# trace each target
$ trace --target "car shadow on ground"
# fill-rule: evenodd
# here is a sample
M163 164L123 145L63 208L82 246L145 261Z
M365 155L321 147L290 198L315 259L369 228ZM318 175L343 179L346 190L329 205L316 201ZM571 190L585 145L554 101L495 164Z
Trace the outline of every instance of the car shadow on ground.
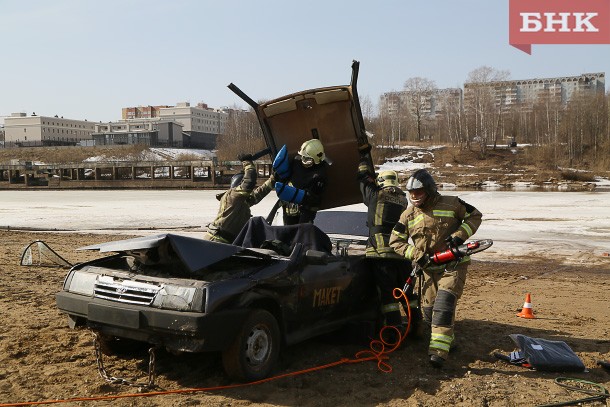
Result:
M443 369L435 369L429 365L427 357L427 338L407 337L402 347L389 355L385 361L392 371L386 374L377 368L376 361L357 363L344 363L331 368L277 379L266 383L216 391L227 397L254 403L266 403L282 405L331 405L344 404L348 401L365 406L372 406L398 399L408 399L417 389L427 394L435 394L445 381L473 374L480 376L496 374L510 376L519 375L525 378L537 378L552 379L562 374L551 372L539 372L509 364L494 357L493 352L509 353L516 348L508 335L517 334L557 341L565 341L583 360L588 367L589 373L568 373L572 377L602 382L608 380L608 375L602 368L595 366L595 355L607 354L610 341L572 337L566 332L524 327L515 325L467 319L458 321L456 327L458 348L451 356ZM360 337L349 338L343 332L336 335L328 335L310 340L283 350L274 375L284 375L347 359L355 360L357 352L369 349ZM157 360L157 374L165 383L172 382L182 388L205 388L235 384L224 374L220 357L218 353L173 355L160 351ZM147 363L140 363L139 368L146 373ZM341 389L329 388L338 383Z

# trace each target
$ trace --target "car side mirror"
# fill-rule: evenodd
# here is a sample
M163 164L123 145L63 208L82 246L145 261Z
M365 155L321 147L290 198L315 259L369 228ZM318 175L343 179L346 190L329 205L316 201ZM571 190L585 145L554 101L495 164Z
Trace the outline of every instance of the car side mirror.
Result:
M305 254L306 259L309 264L320 265L325 265L334 262L342 260L325 252L316 250L308 250Z

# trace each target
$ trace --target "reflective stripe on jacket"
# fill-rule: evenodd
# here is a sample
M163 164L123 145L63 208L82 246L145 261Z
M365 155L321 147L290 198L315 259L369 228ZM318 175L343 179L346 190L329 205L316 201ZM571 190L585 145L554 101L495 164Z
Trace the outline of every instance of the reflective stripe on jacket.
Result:
M437 193L421 208L410 206L404 211L393 230L389 245L399 254L409 260L416 260L425 253L430 255L448 248L446 238L450 236L459 237L465 241L476 232L482 221L482 214L477 209L454 196L443 196ZM438 267L443 268L444 266L431 265L430 268ZM461 262L469 261L469 258L463 258ZM409 244L409 237L414 242Z
M393 228L402 213L408 205L408 201L403 191L397 187L388 187L380 189L376 183L374 178L374 174L367 162L363 160L359 165L358 174L359 181L364 204L368 207L367 218L367 225L369 229L369 237L367 241L366 256L367 257L400 258L389 245L390 236Z

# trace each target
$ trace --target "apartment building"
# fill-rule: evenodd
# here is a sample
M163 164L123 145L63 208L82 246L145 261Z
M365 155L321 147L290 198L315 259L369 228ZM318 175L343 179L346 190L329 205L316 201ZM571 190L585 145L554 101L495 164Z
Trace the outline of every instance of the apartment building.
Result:
M25 113L12 113L10 117L4 117L5 146L17 146L69 145L78 143L83 140L89 140L94 130L94 123L83 120L66 119L62 117L54 116L55 117L39 116L34 113L29 116Z
M191 106L189 102L176 103L176 106L150 106L128 107L122 109L124 120L135 120L143 118L155 118L159 123L166 122L174 122L180 124L187 138L185 140L185 147L192 147L212 149L216 147L217 137L224 133L228 119L229 114L225 110L210 108L206 103L199 103L195 106Z
M578 93L605 93L605 73L587 73L576 76L572 76L549 78L539 78L520 80L514 80L480 83L464 83L464 103L468 105L472 104L475 97L483 91L488 92L494 100L496 105L504 110L508 110L515 106L526 108L533 106L537 101L548 100L554 103L566 104Z
M162 108L167 108L171 106L165 105L160 105L158 106L146 106L130 107L122 108L122 120L141 119L154 118L159 117L159 110Z
M391 116L402 114L415 109L414 103L418 102L420 109L420 114L427 116L434 116L442 114L452 106L458 108L462 105L462 90L459 88L446 88L444 89L435 89L428 92L423 92L419 93L410 91L402 91L388 92L381 95L380 100L380 111L384 112Z

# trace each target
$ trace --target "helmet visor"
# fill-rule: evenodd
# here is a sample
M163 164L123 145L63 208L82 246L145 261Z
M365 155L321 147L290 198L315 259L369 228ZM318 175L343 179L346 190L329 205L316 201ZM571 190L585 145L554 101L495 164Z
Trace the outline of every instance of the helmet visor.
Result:
M308 167L312 165L313 165L314 161L315 160L311 157L305 156L306 155L301 155L301 160L304 166Z

